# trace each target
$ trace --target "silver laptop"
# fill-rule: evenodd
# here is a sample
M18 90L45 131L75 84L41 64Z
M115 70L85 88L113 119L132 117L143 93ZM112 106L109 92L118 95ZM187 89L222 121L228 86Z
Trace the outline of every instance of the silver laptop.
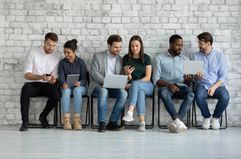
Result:
M124 89L127 83L127 80L128 76L126 75L106 75L106 78L105 76L103 87L105 88L120 89Z
M184 61L183 68L184 75L185 74L195 75L197 72L203 72L204 68L204 61Z
M71 74L67 75L67 77L66 82L69 88L71 88L75 87L75 83L79 81L80 74Z

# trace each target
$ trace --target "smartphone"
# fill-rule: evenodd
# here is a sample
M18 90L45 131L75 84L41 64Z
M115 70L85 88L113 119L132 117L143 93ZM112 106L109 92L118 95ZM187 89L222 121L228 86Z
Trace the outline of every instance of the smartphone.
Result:
M44 74L47 76L51 76L51 74Z

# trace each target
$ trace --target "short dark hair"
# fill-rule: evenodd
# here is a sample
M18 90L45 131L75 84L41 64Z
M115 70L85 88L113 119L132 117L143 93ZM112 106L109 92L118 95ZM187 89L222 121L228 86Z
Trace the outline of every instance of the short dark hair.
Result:
M73 39L68 41L64 44L64 48L68 48L72 50L74 53L77 48L77 44L79 42L75 39Z
M56 33L50 32L46 34L45 37L45 41L47 41L49 39L55 42L58 42L58 37Z
M210 42L211 46L213 42L213 38L212 35L208 32L204 32L202 33L197 36L198 40L202 41L206 43Z
M107 40L107 44L111 45L112 47L113 42L122 42L122 38L118 35L117 34L113 34L112 36L111 34Z
M180 35L176 34L172 35L169 39L169 43L173 44L173 42L174 44L177 39L182 39L182 37Z

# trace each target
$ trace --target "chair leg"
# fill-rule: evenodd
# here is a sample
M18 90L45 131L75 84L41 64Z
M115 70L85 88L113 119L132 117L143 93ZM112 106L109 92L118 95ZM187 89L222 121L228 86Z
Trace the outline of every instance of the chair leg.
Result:
M90 110L89 106L90 108L89 103L89 97L86 97L87 99L86 113L85 116L85 124L82 125L83 128L87 127L87 125L88 127L90 123L90 119L89 116L90 113L89 108Z
M91 113L91 127L92 129L96 129L100 126L94 124L94 98L96 97L91 97L91 109L90 107Z
M152 97L152 109L151 114L152 112L151 116L152 114L151 120L151 124L145 125L146 129L152 129L154 126L154 115L155 101L154 96L150 96L151 99ZM135 129L139 127L139 124L131 124L125 125L124 123L125 128Z

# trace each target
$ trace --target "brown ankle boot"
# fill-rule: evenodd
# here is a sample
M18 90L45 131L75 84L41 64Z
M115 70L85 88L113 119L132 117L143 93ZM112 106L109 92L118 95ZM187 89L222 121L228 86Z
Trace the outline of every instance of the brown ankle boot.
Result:
M70 113L66 113L65 115L64 113L64 129L67 130L71 130L72 128L70 121Z
M73 129L77 130L81 130L82 128L80 117L80 114L74 114L74 120Z

